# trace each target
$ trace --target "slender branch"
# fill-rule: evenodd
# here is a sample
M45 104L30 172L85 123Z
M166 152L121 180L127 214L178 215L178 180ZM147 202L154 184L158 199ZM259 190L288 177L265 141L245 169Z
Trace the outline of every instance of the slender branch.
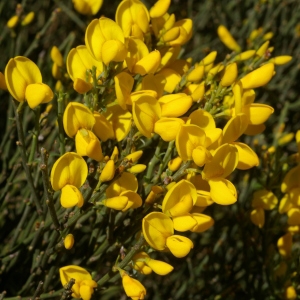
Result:
M33 300L37 300L40 299L40 296L43 290L43 283L44 282L40 281L36 290L34 294L31 299Z
M63 124L64 103L64 94L62 93L60 93L57 101L58 103L58 114L57 118L59 133L60 154L61 155L63 155L65 152L65 138Z
M17 129L19 140L19 142L17 143L20 147L21 152L22 164L25 171L27 180L31 191L33 200L35 204L38 214L42 214L42 210L40 202L36 192L31 173L27 164L27 158L25 142L23 129L22 122L22 115L24 102L19 103L15 100L13 100L16 119Z
M47 198L46 203L49 209L50 214L54 225L56 230L61 230L61 226L57 217L53 199L53 192L52 188L49 184L48 169L48 154L45 148L41 148L41 156L42 162L40 166L40 168L42 172L43 184L44 188L44 192Z

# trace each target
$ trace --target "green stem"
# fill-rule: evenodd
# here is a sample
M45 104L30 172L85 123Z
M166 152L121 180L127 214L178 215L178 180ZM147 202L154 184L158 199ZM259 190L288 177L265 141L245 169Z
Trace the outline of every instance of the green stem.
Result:
M31 163L33 161L37 147L38 137L40 129L39 118L40 120L40 106L39 106L34 110L35 116L35 129L33 132L31 147L30 153L28 161L28 163Z
M31 174L29 168L27 164L27 158L25 142L23 129L22 122L22 114L24 103L24 102L19 103L15 100L13 100L16 119L18 135L19 139L18 145L20 146L21 154L22 161L23 167L25 171L28 184L32 193L33 200L35 204L38 214L42 214L42 210L41 205L38 198ZM17 108L17 104L19 104L18 106Z
M49 156L45 148L41 148L41 163L40 168L42 172L43 184L44 188L44 192L46 196L46 203L49 209L50 214L54 225L56 230L61 230L61 226L59 222L57 217L53 199L53 192L52 188L49 183L48 170L48 156Z
M65 138L63 124L64 103L64 95L63 93L59 93L59 96L57 101L58 103L58 116L57 116L59 135L60 154L62 156L65 152Z
M40 281L36 290L33 296L32 295L32 300L36 300L40 299L40 296L43 290L43 283L44 282Z
M64 290L62 289L59 290L55 292L51 292L42 294L39 296L39 299L47 299L56 298L57 300L57 296L59 296L63 294ZM17 297L13 297L5 298L5 300L29 300L34 298L32 297L27 297L15 296ZM68 298L64 298L62 299L66 299Z
M144 238L142 234L138 241L132 248L125 257L122 261L121 263L116 266L116 270L118 268L122 269L125 268L132 259L132 258L140 249L144 243ZM98 286L101 286L111 279L115 274L112 270L105 275L97 282Z

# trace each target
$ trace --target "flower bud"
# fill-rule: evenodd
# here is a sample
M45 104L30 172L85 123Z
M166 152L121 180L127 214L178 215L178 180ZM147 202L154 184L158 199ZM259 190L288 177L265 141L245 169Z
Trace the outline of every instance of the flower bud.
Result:
M104 182L112 180L114 176L115 172L115 165L114 160L110 159L106 164L101 173L100 178L99 178L101 182Z
M64 247L68 250L69 250L73 247L74 243L74 238L73 234L68 234L64 239Z

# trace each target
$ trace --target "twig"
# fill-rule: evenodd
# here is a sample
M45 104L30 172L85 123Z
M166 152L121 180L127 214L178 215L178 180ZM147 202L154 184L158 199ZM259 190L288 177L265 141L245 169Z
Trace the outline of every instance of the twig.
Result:
M43 290L43 283L44 282L40 281L36 290L34 294L30 300L32 299L33 300L40 299L40 296Z
M24 102L18 103L19 102L13 99L15 115L16 117L16 121L19 140L18 145L20 146L22 162L24 170L25 170L26 176L30 189L32 193L32 197L36 207L38 214L40 215L42 214L42 210L36 191L31 174L29 168L27 164L27 157L25 143L23 128L22 123L22 113Z

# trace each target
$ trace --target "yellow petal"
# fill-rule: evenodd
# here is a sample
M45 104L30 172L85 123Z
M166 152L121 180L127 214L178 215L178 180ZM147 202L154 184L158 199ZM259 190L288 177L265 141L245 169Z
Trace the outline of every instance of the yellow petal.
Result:
M93 129L94 133L97 135L100 140L104 142L108 140L109 139L114 139L115 137L114 131L111 123L106 119L104 115L99 113L100 112L94 112L95 121L96 121L94 126Z
M102 59L104 63L104 64L108 65L111 61L120 62L124 61L125 58L127 54L127 50L125 46L121 41L117 40L108 40L103 43L102 48Z
M99 178L101 182L104 182L112 180L114 176L115 172L115 164L113 160L109 160L106 164L101 173Z
M190 230L193 232L201 233L207 230L214 225L214 220L210 216L199 213L192 213L192 216L193 218L196 222L197 224Z
M229 86L232 84L233 84L236 79L238 74L238 70L237 65L236 63L232 63L225 67L224 75L222 77L220 84L225 87Z
M27 85L25 92L25 97L28 103L28 104L32 109L42 103L46 103L50 102L53 98L53 93L49 86L45 84L41 83L33 83L35 84L31 84Z
M181 258L186 256L194 246L192 241L188 238L183 236L177 235L172 235L166 239L166 244L169 249L174 256L178 258Z
M134 84L134 80L132 76L127 73L123 72L120 73L114 77L115 85L115 90L117 99L120 106L125 110L127 109L126 104L128 98L130 98L130 94Z
M174 226L174 229L180 232L184 232L192 229L197 225L197 221L189 214L184 214L186 215L175 216L177 217L172 217L173 222Z
M194 124L201 128L202 130L207 131L205 130L215 129L216 127L216 125L214 119L210 113L206 111L201 109L198 109L194 111L189 115L190 124Z
M124 196L116 196L118 197L109 198L102 201L103 204L108 207L117 210L123 210L127 205L128 201L128 197Z
M212 179L208 181L208 182L210 186L210 194L213 201L218 204L223 205L230 205L236 202L237 200L237 193L234 185L228 180L221 178L217 179Z
M265 85L270 81L273 76L274 68L274 64L272 63L268 63L249 73L241 79L241 83L242 83L244 89L250 89L260 87Z
M63 58L61 53L57 47L55 46L54 45L51 49L50 55L53 62L57 64L60 67L64 66L63 65Z
M152 212L144 217L142 225L143 230L143 234L148 244L153 248L157 250L164 250L166 245L166 239L174 233L173 223L169 217L162 213L158 212Z
M141 198L136 192L132 191L124 191L119 195L124 196L126 196L128 199L127 205L121 210L124 211L125 211L131 208L134 209L140 207L142 204L142 200Z
M249 124L254 125L259 125L267 121L270 116L274 111L274 109L270 106L264 104L256 103L252 103L254 104L245 105L243 108L243 113L245 113L249 118Z
M283 236L278 239L277 244L278 249L280 254L284 257L288 256L291 254L292 246L292 234L288 232Z
M254 191L252 202L252 207L255 208L256 208L260 207L266 210L271 210L275 208L278 203L278 199L277 198L271 191L264 189L263 189L255 192Z
M157 18L162 16L167 12L169 7L171 3L171 0L158 0L151 8L149 12L151 18Z
M134 73L142 75L142 76L148 74L152 74L156 72L161 62L161 55L159 51L158 50L154 50L137 62L133 68L133 70L132 70Z
M64 247L68 250L72 248L74 244L74 238L73 234L68 234L64 239Z
M61 282L64 287L68 282L69 282L71 278L75 279L75 282L79 281L88 280L92 280L92 278L89 272L88 273L85 269L75 265L68 265L70 266L66 266L59 269L60 277Z
M131 299L138 300L140 299L143 300L146 294L146 290L144 286L137 280L132 278L125 273L122 277L122 284L126 294L129 297L131 297Z
M223 129L223 134L222 143L230 143L235 141L243 134L246 129L248 125L248 118L246 114L242 113L240 113L229 120L226 124Z
M164 69L160 70L158 74L162 75L166 83L164 86L164 91L166 91L168 93L173 93L176 87L179 83L181 79L181 77L177 72L172 69L168 68L162 68Z
M292 226L299 225L300 225L300 209L298 208L292 208L288 211L287 216L288 214L288 224Z
M74 90L80 94L84 94L90 91L92 88L93 87L91 83L85 81L80 78L75 78L74 81L73 86Z
M289 170L287 174L285 176L282 182L281 187L281 191L284 193L288 192L292 189L299 186L299 181L300 169L300 165L297 166Z
M163 276L169 274L174 268L169 264L162 261L151 259L146 259L146 264L157 274Z
M62 188L60 201L62 206L65 208L70 208L76 205L79 207L82 207L84 200L81 193L76 186L71 185L67 184Z
M71 137L75 136L78 130L82 128L84 128L88 130L92 129L95 123L95 118L93 114L89 109L89 108L84 105L80 103L74 102L70 102L67 106L64 112L63 119L64 130L69 137Z
M235 142L234 144L236 148L238 151L238 162L237 169L244 170L246 170L259 165L259 159L257 155L247 144Z
M6 66L4 75L6 82L7 88L10 93L17 101L22 102L25 100L25 92L27 85L35 83L42 83L42 78L41 73L39 69L36 64L27 58L22 56L17 56L17 57L10 59Z
M262 228L264 226L265 220L265 213L263 209L264 208L259 207L251 211L250 220L251 218L252 223L260 228Z
M170 141L175 140L177 134L180 128L184 123L185 122L181 119L177 118L160 118L154 125L154 132L158 134L159 134L164 141Z
M241 50L240 46L237 43L228 30L225 26L221 25L218 28L218 34L220 39L225 45L227 47L231 50L238 52L242 51Z
M55 191L62 189L65 185L69 184L77 187L81 187L85 181L88 173L88 169L87 165L85 161L81 156L76 153L72 152L67 152L56 161L53 166L51 172L50 178L52 186Z

